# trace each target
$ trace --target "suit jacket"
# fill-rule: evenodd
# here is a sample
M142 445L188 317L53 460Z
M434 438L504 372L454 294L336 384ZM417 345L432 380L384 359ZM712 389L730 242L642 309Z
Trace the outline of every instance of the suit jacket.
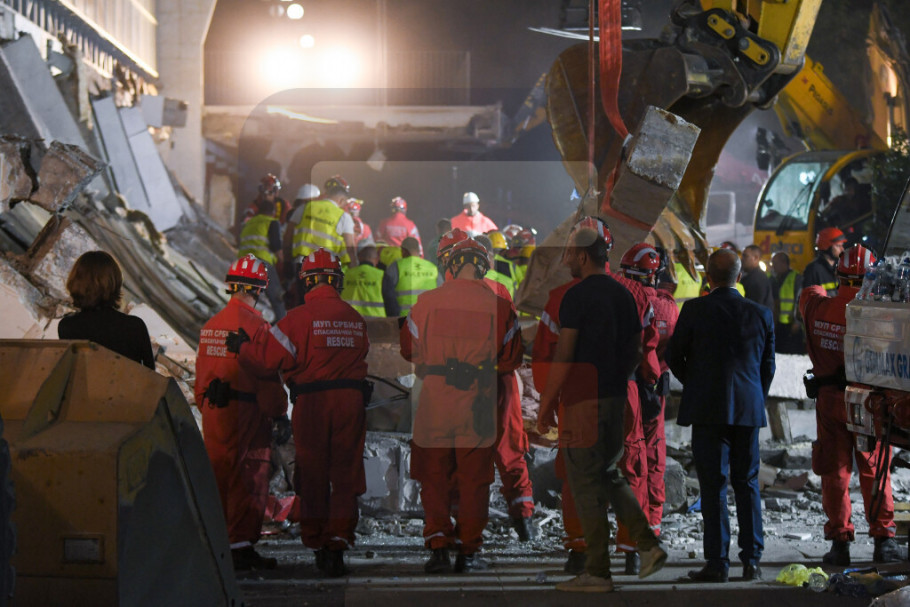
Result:
M685 385L677 423L681 425L699 424L730 425L761 427L767 425L764 403L775 371L773 318L771 310L745 298L732 288L717 288L707 296L687 301L681 310L674 333L670 340L668 361L673 374Z

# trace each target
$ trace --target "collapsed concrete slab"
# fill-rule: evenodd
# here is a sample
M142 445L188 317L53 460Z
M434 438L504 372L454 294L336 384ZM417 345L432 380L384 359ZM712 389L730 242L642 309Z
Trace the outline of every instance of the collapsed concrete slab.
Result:
M99 249L98 244L85 230L65 217L53 217L38 236L28 253L26 273L32 283L43 289L47 295L59 301L68 301L68 293L66 289L66 281L73 264L79 256L86 252Z
M13 203L28 198L33 189L33 185L28 158L30 147L28 141L19 137L5 136L0 136L0 213L8 211Z
M70 205L84 188L104 169L105 164L91 156L78 146L53 141L44 156L38 174L38 190L31 196L30 200L50 212L57 212Z
M47 298L24 278L6 259L0 257L0 308L3 312L0 316L0 339L40 338L44 336L49 317L52 313L47 309L53 305Z

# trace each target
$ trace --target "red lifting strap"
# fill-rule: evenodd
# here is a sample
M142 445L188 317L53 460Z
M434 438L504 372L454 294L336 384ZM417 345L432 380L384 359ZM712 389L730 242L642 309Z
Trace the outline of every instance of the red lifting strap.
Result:
M621 139L625 139L629 133L620 114L618 106L618 92L622 68L622 45L621 0L600 0L599 17L599 48L601 96L604 110L613 128Z

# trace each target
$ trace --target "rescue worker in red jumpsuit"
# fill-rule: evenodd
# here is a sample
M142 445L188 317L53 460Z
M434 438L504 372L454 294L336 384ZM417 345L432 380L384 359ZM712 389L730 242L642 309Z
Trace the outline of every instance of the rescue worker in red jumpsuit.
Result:
M627 385L627 395L624 419L625 430L624 451L619 467L643 511L647 514L649 509L649 501L647 447L644 432L638 382L633 378ZM634 299L641 323L642 339L642 359L635 376L644 378L652 386L660 375L656 352L659 336L654 321L654 315L649 294L639 282L629 279L625 275L610 272L608 267L606 272L628 290ZM627 527L617 520L616 550L625 554L625 575L638 575L640 567L640 559L636 545Z
M262 557L253 547L259 538L267 503L271 452L272 418L284 416L287 410L287 398L277 373L257 371L253 366L240 366L236 354L227 351L225 340L228 334L241 328L249 333L254 333L261 327L269 326L255 306L259 296L267 286L268 275L261 261L250 255L233 262L225 279L231 297L226 307L204 325L201 332L196 363L195 399L202 416L204 443L215 474L229 535L235 570L272 569L277 565L277 559Z
M804 288L800 296L799 308L806 325L808 354L813 364L814 383L817 390L816 406L817 440L813 443L812 470L822 478L822 505L828 520L824 526L825 538L832 540L831 550L822 557L826 564L845 566L850 565L850 544L854 539L854 527L851 521L852 512L849 485L855 459L870 534L874 539L873 561L879 563L906 560L907 552L895 542L894 512L889 469L879 470L877 463L882 461L880 443L870 452L858 451L853 435L846 426L845 386L844 334L846 327L846 305L855 298L866 271L875 261L873 254L861 245L856 245L840 254L836 269L840 285L835 296L827 296L825 285L812 285ZM877 512L872 511L877 474L884 474L881 480L884 491Z
M406 238L411 237L416 239L420 248L420 257L424 256L419 232L414 222L407 218L407 202L402 197L394 197L390 203L391 215L381 221L377 233L378 239L393 247L399 247Z
M628 382L624 421L624 451L619 467L646 515L649 511L648 454L637 383L633 380ZM574 280L551 291L538 327L532 357L532 370L536 387L541 391L546 384L549 364L553 359L559 334L559 307L565 293L580 281ZM656 352L659 337L653 317L650 295L641 284L622 275L609 274L633 295L642 325L643 358L638 373L654 384L660 375ZM557 452L555 464L557 477L563 481L562 504L565 531L564 546L570 553L563 569L569 573L578 574L584 571L586 543L568 483L563 452ZM617 550L625 553L625 573L631 575L639 573L640 559L636 547L627 528L618 522L616 540Z
M498 425L494 462L502 483L501 492L508 506L508 512L513 527L516 531L519 541L527 542L537 538L537 529L532 522L534 511L533 486L530 479L525 456L529 449L529 441L524 426L517 372L509 374L498 374L497 399ZM498 296L508 300L513 313L517 316L517 311L507 287L501 283L485 276L483 280ZM480 235L474 238L487 249L492 269L494 262L494 255L491 240L485 235Z
M475 555L482 544L482 533L488 521L489 487L493 480L493 455L496 436L496 375L512 373L520 364L522 356L521 336L516 317L507 301L497 296L481 280L489 265L488 253L478 242L468 239L453 245L446 266L452 277L438 288L421 294L402 327L400 339L402 356L416 364L417 375L424 381L416 414L411 459L411 477L421 482L421 499L425 514L424 537L426 546L432 553L424 568L428 574L452 571L449 550L458 547L454 571L459 572L483 569L489 565ZM457 509L453 507L453 495L457 495Z
M356 198L348 198L344 210L350 214L354 223L354 244L358 251L361 246L376 244L373 239L371 227L361 219L360 215L364 201Z
M559 335L559 307L566 292L572 287L579 283L581 279L574 279L548 292L549 297L539 321L532 352L532 371L535 388L541 392L546 385L551 363L554 357ZM564 532L563 544L568 553L568 558L564 566L565 572L577 575L585 570L586 557L585 552L587 548L581 523L577 515L574 500L569 486L563 451L558 449L555 460L555 476L562 481L562 505ZM563 404L561 401L557 412L558 424L564 419Z
M317 567L333 578L348 573L342 553L354 545L354 533L359 517L357 498L366 490L363 457L365 435L366 357L369 347L365 321L360 314L340 298L343 280L340 260L335 254L320 248L304 257L300 272L305 291L305 304L296 308L269 330L261 326L251 340L241 332L228 346L239 349L241 363L281 372L290 390L293 403L292 424L296 451L294 484L301 503L301 539L306 546L314 550Z
M656 287L657 276L666 268L665 254L658 248L645 243L634 245L622 258L621 265L623 276L641 284L649 298L654 314L654 323L659 339L655 352L659 365L659 377L645 377L646 365L641 366L636 377L642 416L642 426L646 449L647 468L645 473L648 499L645 511L655 535L660 535L661 523L665 493L664 474L666 466L666 451L664 413L666 397L669 393L669 367L665 359L666 348L674 329L679 313L679 309L671 293Z

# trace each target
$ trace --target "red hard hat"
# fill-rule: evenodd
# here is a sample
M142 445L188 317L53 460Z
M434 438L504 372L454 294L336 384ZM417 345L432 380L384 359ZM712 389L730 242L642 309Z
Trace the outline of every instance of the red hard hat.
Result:
M846 241L847 239L843 232L839 229L835 227L828 227L819 231L816 240L816 248L820 251L827 251L832 245Z
M518 233L522 231L522 226L515 224L510 224L503 228L502 231L503 235L509 240L513 239Z
M273 174L269 173L260 180L259 188L259 192L266 195L271 194L277 194L281 187L281 184L278 178Z
M612 249L613 243L612 235L607 224L602 220L596 217L590 216L585 216L574 225L572 229L572 233L584 229L589 229L595 231L598 237L603 239L606 245L608 251Z
M536 231L532 228L522 228L512 239L510 245L515 248L522 248L528 246L536 246Z
M639 243L630 248L622 257L620 264L624 274L643 277L652 277L660 270L661 260L658 252L652 245L645 243Z
M437 262L445 262L451 252L453 247L460 242L467 240L469 237L467 233L459 228L454 228L454 229L444 234L440 240L437 251Z
M350 193L350 187L347 181L339 175L334 175L325 182L323 191L327 193L333 190L341 189L346 193Z
M846 279L861 279L877 260L872 252L861 245L857 244L842 252L839 258L836 271L839 276Z
M259 289L263 289L267 287L269 281L267 272L264 263L251 254L249 254L233 262L228 271L224 282L229 285L234 285Z
M482 273L486 273L490 268L490 259L488 250L480 243L473 239L469 238L456 243L451 249L451 253L447 256L446 263L447 268L450 268L453 274L457 275L461 267L466 263L470 263L482 269Z
M406 200L401 197L396 197L391 200L390 206L393 211L397 210L398 211L407 212L407 204Z
M319 276L328 276L328 283L341 291L342 285L343 274L339 257L333 253L323 248L319 248L308 255L304 257L299 274L299 278L303 280L306 287L311 287L316 285Z
M353 214L361 212L363 201L355 198L349 198L346 203L345 208L348 212Z

